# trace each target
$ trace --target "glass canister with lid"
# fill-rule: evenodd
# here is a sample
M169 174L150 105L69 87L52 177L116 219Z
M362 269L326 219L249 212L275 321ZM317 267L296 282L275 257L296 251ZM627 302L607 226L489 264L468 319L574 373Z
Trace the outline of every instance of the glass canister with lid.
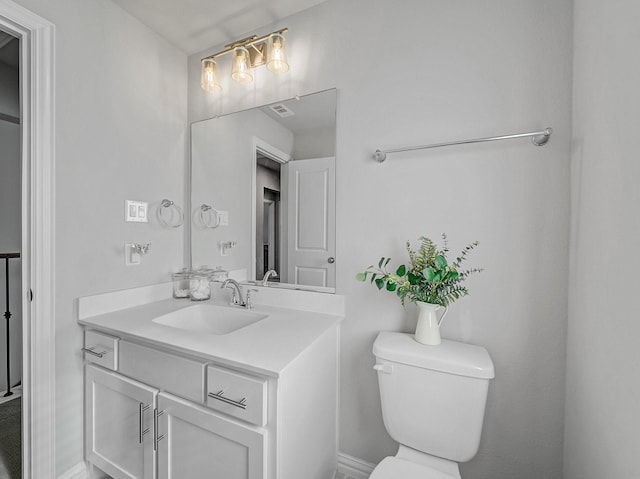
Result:
M204 267L190 273L189 279L189 296L192 301L203 301L211 298L210 275L211 270Z
M222 282L228 279L228 271L224 270L223 270L221 266L218 266L214 268L216 269L211 270L210 273L210 277L212 281Z
M180 271L172 274L173 290L173 297L179 299L190 298L190 271L186 268L184 268Z

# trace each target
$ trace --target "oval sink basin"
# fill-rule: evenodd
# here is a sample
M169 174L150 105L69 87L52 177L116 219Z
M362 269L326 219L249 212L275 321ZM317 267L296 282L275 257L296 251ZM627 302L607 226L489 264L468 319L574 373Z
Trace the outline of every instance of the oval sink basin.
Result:
M207 334L218 335L222 335L227 334L266 318L267 314L262 314L250 311L210 304L196 304L158 317L152 320L155 323L179 329Z

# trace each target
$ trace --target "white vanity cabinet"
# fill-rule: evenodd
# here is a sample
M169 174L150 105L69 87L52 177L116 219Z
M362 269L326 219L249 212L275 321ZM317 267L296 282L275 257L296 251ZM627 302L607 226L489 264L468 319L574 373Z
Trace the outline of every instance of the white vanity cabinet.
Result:
M325 331L277 374L264 374L236 365L231 367L214 360L175 352L158 345L142 344L135 340L113 338L117 357L106 366L96 365L96 356L85 351L85 459L115 479L198 479L203 478L240 479L331 479L335 471L337 454L337 363L338 329L334 326ZM88 329L85 334L90 337L104 333Z
M155 409L158 390L105 369L87 363L85 370L85 392L86 402L85 411L86 459L114 478L143 479L154 479L155 457L153 446L153 413Z
M248 427L190 403L172 395L161 393L159 397L158 408L160 415L158 422L158 479L208 478L217 477L228 479L266 479L266 458L267 432L263 429Z

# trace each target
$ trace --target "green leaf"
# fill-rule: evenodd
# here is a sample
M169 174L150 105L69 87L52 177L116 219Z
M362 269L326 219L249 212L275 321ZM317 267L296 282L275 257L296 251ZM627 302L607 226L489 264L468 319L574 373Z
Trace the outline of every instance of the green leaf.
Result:
M379 290L381 290L383 287L385 282L384 281L382 278L379 278L375 280L375 283Z
M392 292L396 290L397 285L394 283L388 282L386 286L387 291L388 291Z
M378 268L381 268L385 260L385 257L381 257L381 258L378 264Z
M391 260L391 258L387 258L385 263L384 264L385 268Z
M447 266L447 261L445 257L441 255L439 255L435 257L435 264L437 268L437 269L441 270L446 268Z
M408 278L409 284L414 285L418 284L420 277L411 272L409 272L407 276L408 276Z
M406 272L406 266L404 265L400 265L397 270L396 273L398 276L404 276Z
M365 273L357 273L356 276L356 280L365 282L367 275L366 271Z
M427 267L422 272L424 277L427 281L428 282L433 282L436 275L435 271L432 267Z
M453 280L458 278L459 274L457 271L449 271L446 276L445 279L448 280Z
M375 273L373 273L371 278L370 283L373 283L377 277L377 274Z

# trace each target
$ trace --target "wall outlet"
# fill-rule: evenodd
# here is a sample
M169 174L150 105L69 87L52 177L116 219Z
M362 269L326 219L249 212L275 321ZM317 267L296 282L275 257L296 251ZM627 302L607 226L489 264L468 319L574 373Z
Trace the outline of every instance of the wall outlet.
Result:
M148 212L148 203L143 201L125 200L125 221L130 222L148 222L147 214Z

